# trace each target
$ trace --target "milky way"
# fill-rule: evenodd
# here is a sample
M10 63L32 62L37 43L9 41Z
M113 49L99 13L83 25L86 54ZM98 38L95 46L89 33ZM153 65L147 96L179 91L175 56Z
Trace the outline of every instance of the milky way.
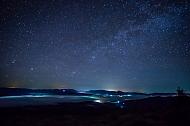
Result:
M131 0L22 0L1 0L0 5L0 86L5 87L45 88L72 88L84 90L91 89L103 89L146 92L174 92L177 86L180 86L187 90L190 90L190 4L188 0Z

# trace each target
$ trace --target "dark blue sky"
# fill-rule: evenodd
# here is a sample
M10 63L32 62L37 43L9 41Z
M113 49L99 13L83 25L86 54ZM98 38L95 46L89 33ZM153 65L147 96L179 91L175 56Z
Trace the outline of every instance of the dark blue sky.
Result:
M174 92L178 85L190 92L190 2L187 0L101 0L20 0L0 0L0 87L15 87L38 88L72 88L85 90L88 89L103 89L146 92Z

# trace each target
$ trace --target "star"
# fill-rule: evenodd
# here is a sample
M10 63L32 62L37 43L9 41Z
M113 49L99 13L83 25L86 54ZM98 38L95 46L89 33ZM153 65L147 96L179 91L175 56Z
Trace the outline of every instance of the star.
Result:
M35 2L26 1L22 2L14 1L9 1L3 0L0 5L0 16L2 20L0 26L0 32L2 37L0 39L0 59L1 63L0 68L1 72L0 77L2 87L11 87L10 83L19 80L24 88L47 88L56 87L55 83L64 84L66 83L68 88L84 89L88 88L104 89L112 87L118 89L138 91L143 87L145 92L172 92L180 83L182 87L187 87L187 90L190 90L189 82L190 60L190 26L189 22L190 12L190 2L186 0L178 1L166 1L144 0L137 1L131 0L103 0L99 2L95 0L75 0L61 1L57 0L49 1L39 0ZM178 85L174 82L179 81ZM5 75L9 75L8 79Z
M16 59L14 59L10 62L13 64L17 63L16 62Z
M30 71L34 71L34 68L32 67L31 66Z

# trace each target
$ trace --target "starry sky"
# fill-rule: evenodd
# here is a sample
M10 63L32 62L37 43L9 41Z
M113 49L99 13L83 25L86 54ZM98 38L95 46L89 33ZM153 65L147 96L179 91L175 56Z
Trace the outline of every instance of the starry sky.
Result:
M0 0L0 87L48 88L72 88L80 90L97 89L132 91L145 92L175 92L176 87L179 86L190 92L190 1L186 0Z

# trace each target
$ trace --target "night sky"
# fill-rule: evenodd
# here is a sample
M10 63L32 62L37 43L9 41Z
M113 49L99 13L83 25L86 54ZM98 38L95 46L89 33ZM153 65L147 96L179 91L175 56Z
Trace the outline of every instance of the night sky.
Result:
M81 90L96 89L121 90L126 91L153 92L174 92L178 85L190 92L190 1L186 0L0 0L0 87L48 88L72 88Z

